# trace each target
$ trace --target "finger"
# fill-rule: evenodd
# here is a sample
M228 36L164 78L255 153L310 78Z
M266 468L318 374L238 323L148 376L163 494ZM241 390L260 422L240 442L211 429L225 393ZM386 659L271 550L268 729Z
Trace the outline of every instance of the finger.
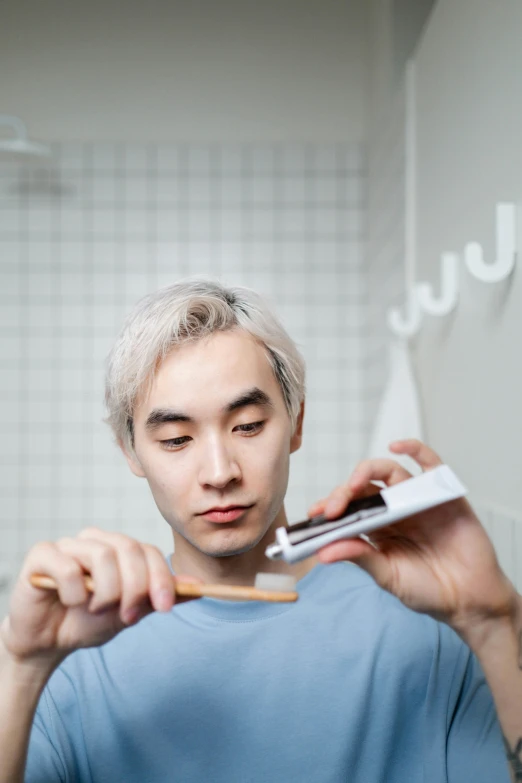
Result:
M350 479L349 486L355 491L366 485L371 481L380 481L389 487L412 477L410 473L403 467L392 459L371 459L361 462L354 471Z
M354 494L348 483L345 483L335 488L327 498L322 511L326 519L334 519L340 516L346 508L348 504L353 498Z
M55 542L58 550L68 554L80 563L84 570L90 574L93 580L94 590L92 597L89 603L89 611L95 613L102 611L120 603L121 597L121 584L117 557L113 547L104 542L88 539L82 539L65 537Z
M149 574L148 565L142 545L134 539L119 533L111 533L94 528L87 528L80 533L78 537L84 539L92 538L107 543L113 547L117 558L121 585L120 619L127 624L134 623L143 612L149 596Z
M175 591L175 582L164 556L157 547L147 544L142 545L148 567L149 577L149 595L151 603L156 611L166 612L171 610L173 605L176 600Z
M366 541L356 538L357 539L341 540L333 543L319 550L317 557L319 562L327 564L339 561L348 561L353 562L370 574L381 587L388 590L391 583L391 566L385 555Z
M307 511L308 518L311 518L320 514L323 513L324 507L326 503L328 498L323 498L310 506Z
M20 579L25 587L32 591L35 596L39 595L44 600L48 601L51 594L31 585L29 579L33 574L38 573L52 577L57 585L57 594L60 601L64 606L78 606L88 601L88 594L84 581L84 572L79 562L72 557L58 550L56 546L49 542L42 542L32 547L25 560L20 575Z
M422 442L416 439L406 439L395 441L389 444L389 449L394 453L407 455L414 459L424 470L432 469L442 464L442 460L435 451Z
M324 516L328 519L334 519L342 514L347 507L350 501L356 498L362 498L374 495L379 492L379 488L367 481L363 481L361 484L353 483L353 473L352 477L345 483L335 488L327 499L323 510Z

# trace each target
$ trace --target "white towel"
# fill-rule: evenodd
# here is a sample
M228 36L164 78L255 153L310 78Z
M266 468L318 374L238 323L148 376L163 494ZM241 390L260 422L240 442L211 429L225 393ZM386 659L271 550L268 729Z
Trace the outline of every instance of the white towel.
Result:
M391 441L407 438L417 438L423 441L423 432L418 392L411 364L407 339L396 339L391 342L389 361L389 375L375 421L368 452L368 457L391 457L402 465L415 476L422 471L411 458L405 455L396 455L389 451L388 446Z

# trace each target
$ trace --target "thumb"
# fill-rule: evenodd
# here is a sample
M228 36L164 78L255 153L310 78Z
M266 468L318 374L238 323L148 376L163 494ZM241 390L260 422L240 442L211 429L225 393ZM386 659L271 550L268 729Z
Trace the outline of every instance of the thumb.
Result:
M341 561L348 561L353 562L370 574L381 587L388 589L391 582L391 566L387 557L375 547L363 539L357 538L337 541L322 548L317 555L319 562L326 564Z

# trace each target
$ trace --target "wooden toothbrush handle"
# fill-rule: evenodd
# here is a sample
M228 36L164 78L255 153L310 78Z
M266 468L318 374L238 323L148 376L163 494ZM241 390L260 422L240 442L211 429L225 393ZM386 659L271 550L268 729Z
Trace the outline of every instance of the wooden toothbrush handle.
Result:
M279 603L296 602L299 593L291 591L281 591L261 590L253 587L234 585L201 584L176 580L175 592L177 596L193 598L209 597L242 601L254 600ZM30 581L33 586L48 590L57 590L57 584L53 578L45 575L35 574L30 576ZM94 584L91 576L85 574L84 581L86 587L89 592L94 592Z

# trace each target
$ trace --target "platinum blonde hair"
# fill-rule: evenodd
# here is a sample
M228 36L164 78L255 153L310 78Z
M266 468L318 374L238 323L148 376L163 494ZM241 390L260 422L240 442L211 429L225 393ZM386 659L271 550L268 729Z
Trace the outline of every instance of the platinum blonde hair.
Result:
M133 412L138 398L149 391L159 365L175 346L198 340L217 332L238 329L247 332L262 344L279 385L294 429L305 393L305 362L295 344L263 298L253 290L243 287L226 287L219 282L209 279L189 278L163 288L139 300L128 316L114 345L107 358L105 386L105 399L108 415L105 420L110 426L116 438L132 454L134 447Z

